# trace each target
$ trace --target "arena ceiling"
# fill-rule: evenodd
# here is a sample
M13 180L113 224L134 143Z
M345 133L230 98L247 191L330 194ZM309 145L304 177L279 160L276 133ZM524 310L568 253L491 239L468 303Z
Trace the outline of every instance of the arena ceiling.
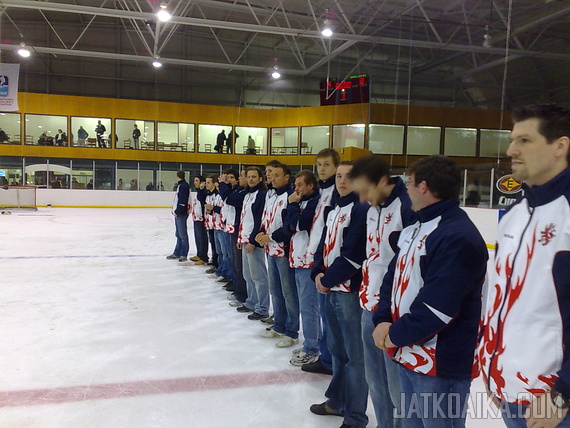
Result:
M372 102L425 105L497 108L538 101L570 105L570 2L566 0L173 0L153 0L0 0L1 61L21 63L21 90L33 92L259 107L318 105L319 81L327 76L342 79L352 74L366 73L371 77ZM173 16L167 23L161 23L155 17L162 3ZM33 52L26 60L16 54L22 42ZM326 19L335 33L328 39L321 34ZM274 81L270 75L276 65L283 77ZM150 65L157 58L163 65L159 70Z

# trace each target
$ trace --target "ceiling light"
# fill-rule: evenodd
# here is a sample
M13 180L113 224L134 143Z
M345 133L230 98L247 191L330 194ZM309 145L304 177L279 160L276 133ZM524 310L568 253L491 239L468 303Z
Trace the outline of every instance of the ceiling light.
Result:
M20 56L25 58L30 57L31 53L29 49L27 49L25 43L23 42L20 44L21 48L17 51Z
M154 60L152 64L155 68L159 68L162 67L162 63L160 61L156 60L155 61Z
M273 79L277 79L281 78L281 73L278 71L279 69L277 65L274 66L274 70L271 74L271 76Z
M163 1L160 5L160 9L157 14L156 13L158 19L162 22L166 22L170 20L171 18L171 14L166 10L167 6L168 5L164 2Z
M325 19L324 22L324 27L321 32L321 34L325 37L331 37L333 34L332 27L331 29L330 21L327 19Z
M492 37L489 33L489 28L490 27L486 26L486 33L483 37L483 47L488 48L492 47Z

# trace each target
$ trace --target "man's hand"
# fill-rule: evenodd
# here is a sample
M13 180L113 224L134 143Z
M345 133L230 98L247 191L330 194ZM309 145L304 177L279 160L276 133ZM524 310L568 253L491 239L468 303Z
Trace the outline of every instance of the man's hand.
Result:
M236 243L237 249L241 250L242 248L242 244L239 242Z
M264 233L259 233L256 237L256 242L257 242L262 246L270 242L271 242L271 237L268 235Z
M214 208L212 204L205 204L204 206L206 210L207 213L211 213L209 212L213 211L213 207Z
M560 409L553 404L549 391L543 394L535 398L528 407L525 413L528 428L556 428L565 417L569 409Z
M253 244L249 243L248 243L246 247L246 252L247 254L251 254L254 251L255 247Z
M386 345L386 340L388 336L390 327L392 323L387 322L383 322L378 324L373 332L373 338L376 346L382 350L386 350L387 346ZM390 344L393 346L390 340Z
M324 277L325 274L324 273L320 273L316 276L315 280L315 284L317 289L319 293L323 294L327 294L331 291L330 290L328 287L323 286L321 282L321 278Z
M299 203L301 199L301 195L296 192L293 192L290 196L289 194L288 201L290 203Z

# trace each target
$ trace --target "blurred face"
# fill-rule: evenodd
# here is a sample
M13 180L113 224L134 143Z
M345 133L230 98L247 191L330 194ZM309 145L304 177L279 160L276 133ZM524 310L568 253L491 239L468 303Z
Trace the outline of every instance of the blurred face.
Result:
M248 186L252 188L259 184L262 180L262 177L259 176L258 171L254 170L251 170L247 172L247 178Z
M357 178L352 180L353 190L358 193L362 202L366 201L375 206L381 205L386 199L390 191L388 185L389 181L387 177L383 177L377 185L363 176Z
M215 182L210 178L206 178L206 186L207 190L212 191L215 189Z
M248 183L246 171L244 170L243 170L240 175L239 180L239 185L244 188L248 187Z
M562 137L555 141L549 144L546 138L539 132L540 120L536 118L532 118L519 122L515 123L511 135L511 141L506 154L511 157L512 174L516 180L523 181L529 186L540 185L545 183L556 176L563 169L567 166L566 157L568 150L568 137Z
M335 182L336 188L340 196L343 197L349 195L352 191L352 183L350 177L349 177L352 166L350 165L339 165L336 172Z
M238 184L238 180L237 179L233 174L231 174L227 175L227 176L229 184L233 187L237 185Z
M290 176L285 174L282 168L274 168L272 172L272 183L274 187L274 188L278 189L288 184Z
M320 180L324 181L335 175L337 168L331 156L327 156L329 157L318 158L316 161L317 172Z
M301 196L308 196L314 191L313 186L314 185L307 185L305 181L305 177L300 177L296 178L295 183L295 192Z
M193 182L195 187L198 188L200 185L200 179L196 177Z

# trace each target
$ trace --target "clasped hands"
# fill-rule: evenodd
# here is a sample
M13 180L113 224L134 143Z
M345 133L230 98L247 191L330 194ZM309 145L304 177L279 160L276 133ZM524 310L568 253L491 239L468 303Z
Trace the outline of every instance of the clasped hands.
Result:
M383 322L378 324L375 329L373 333L373 338L376 346L384 351L388 348L392 348L396 347L390 338L389 333L389 329L392 323L387 322Z

